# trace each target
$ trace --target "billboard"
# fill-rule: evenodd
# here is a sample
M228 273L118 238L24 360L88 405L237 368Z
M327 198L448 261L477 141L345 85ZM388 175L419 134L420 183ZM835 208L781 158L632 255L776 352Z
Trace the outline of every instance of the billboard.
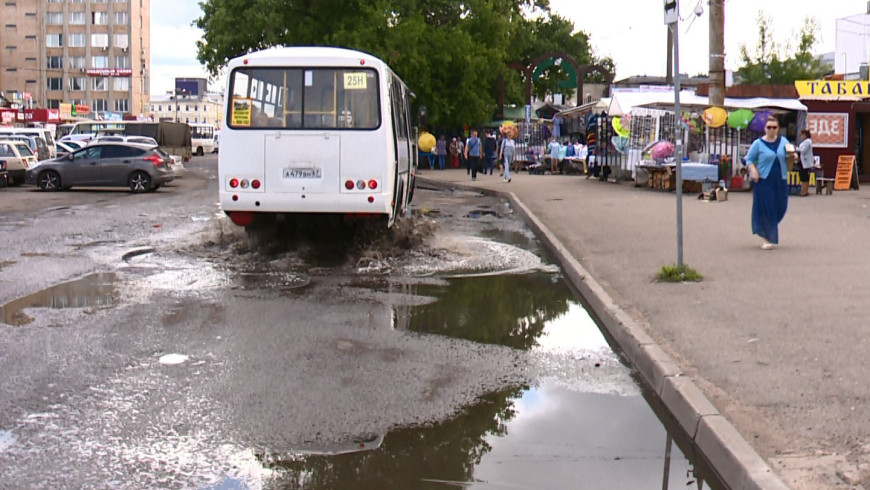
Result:
M206 95L207 85L207 79L203 78L175 78L175 94L183 94L192 97L200 97Z

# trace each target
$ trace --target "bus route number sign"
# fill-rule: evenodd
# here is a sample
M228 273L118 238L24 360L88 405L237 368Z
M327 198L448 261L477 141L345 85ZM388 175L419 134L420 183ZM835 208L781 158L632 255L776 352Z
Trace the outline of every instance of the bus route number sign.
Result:
M366 72L344 72L344 89L349 90L366 89L367 85Z
M320 179L322 176L320 168L297 169L295 168L283 168L283 178L288 179Z

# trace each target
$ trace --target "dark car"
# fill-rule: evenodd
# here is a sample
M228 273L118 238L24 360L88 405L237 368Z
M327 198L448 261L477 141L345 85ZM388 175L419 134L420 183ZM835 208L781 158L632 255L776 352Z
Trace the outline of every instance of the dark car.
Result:
M27 171L25 178L26 183L36 184L43 191L64 190L76 186L128 187L134 192L146 192L157 189L162 185L173 180L174 176L167 160L151 146L125 143L96 143L85 147L65 156L42 162Z

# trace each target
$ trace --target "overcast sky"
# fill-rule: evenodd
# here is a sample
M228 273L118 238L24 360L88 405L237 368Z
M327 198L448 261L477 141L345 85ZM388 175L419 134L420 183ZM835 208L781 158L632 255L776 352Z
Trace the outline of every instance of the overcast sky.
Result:
M572 20L576 28L589 33L596 55L612 57L617 65L617 79L635 75L664 75L666 64L666 29L663 18L663 0L627 0L605 1L549 0L552 10ZM868 0L725 0L725 41L726 69L736 70L740 65L739 48L743 43L752 50L758 41L757 22L760 7L773 19L773 37L776 42L793 44L806 16L811 16L820 23L820 40L813 51L817 54L835 51L835 19L866 13ZM197 61L195 44L201 33L190 25L201 13L198 2L171 0L152 0L152 50L151 93L157 95L172 90L174 77L206 77L206 72ZM680 0L681 19L679 36L680 71L692 75L708 72L709 22L706 0ZM693 11L698 4L705 10L700 17L695 18Z

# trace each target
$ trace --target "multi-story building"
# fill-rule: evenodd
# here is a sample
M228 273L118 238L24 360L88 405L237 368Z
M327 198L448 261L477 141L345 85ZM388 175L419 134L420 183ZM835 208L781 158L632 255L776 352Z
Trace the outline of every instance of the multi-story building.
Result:
M4 0L0 10L0 89L7 99L24 101L29 107L60 108L62 103L89 106L92 113L114 113L138 116L147 112L148 105L150 56L150 0Z
M146 115L150 115L154 121L177 121L191 124L196 123L213 124L216 128L220 129L222 125L223 93L206 93L202 95L176 95L169 93L164 95L155 95L151 96L149 111L146 111Z

